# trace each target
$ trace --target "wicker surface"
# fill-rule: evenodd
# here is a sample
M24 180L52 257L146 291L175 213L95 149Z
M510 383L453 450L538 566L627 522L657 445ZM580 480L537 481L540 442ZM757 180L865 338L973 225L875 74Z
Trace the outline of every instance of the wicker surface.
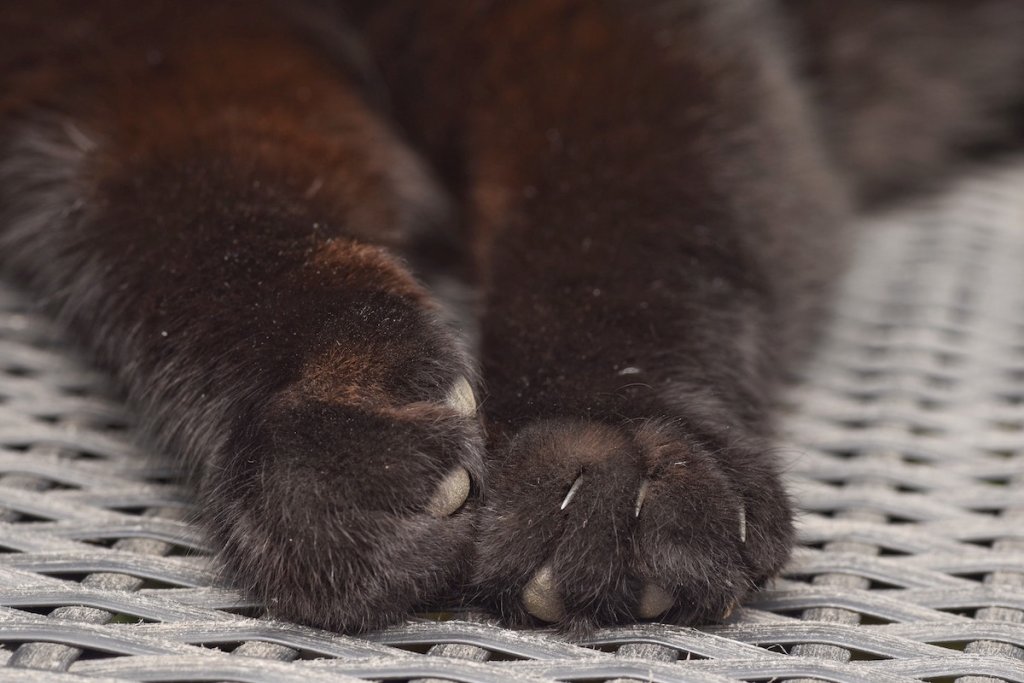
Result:
M699 630L652 625L605 630L587 643L571 644L542 631L509 631L478 615L447 622L422 621L364 638L339 636L260 618L259 606L215 583L208 547L186 520L193 513L171 470L143 457L132 444L131 420L105 389L102 379L69 354L53 327L12 291L0 289L0 663L0 679L57 681L89 676L109 679L303 681L443 679L465 681L606 680L700 681L813 679L842 681L961 680L1024 680L1024 165L982 176L923 206L884 218L869 234L822 350L792 394L787 427L792 489L802 505L801 546L783 579L739 609L728 624Z

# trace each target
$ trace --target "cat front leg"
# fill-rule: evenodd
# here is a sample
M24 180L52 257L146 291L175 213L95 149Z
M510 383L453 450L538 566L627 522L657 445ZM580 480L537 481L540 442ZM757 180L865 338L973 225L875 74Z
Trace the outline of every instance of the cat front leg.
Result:
M193 469L201 515L231 581L266 601L275 615L317 625L352 631L387 624L450 589L467 570L473 500L482 487L482 432L476 413L475 371L459 334L445 321L439 303L410 272L417 245L446 227L445 200L421 165L335 64L327 62L289 18L255 2L244 13L221 4L65 3L13 7L0 52L7 84L0 107L0 238L4 265L56 311L115 376L145 420L148 435Z
M820 146L812 115L786 55L770 2L591 2L583 0L408 4L396 0L369 21L371 44L383 45L411 20L421 29L407 51L377 48L398 98L413 74L438 96L430 102L401 101L409 124L442 162L452 147L465 154L453 177L462 178L484 294L481 353L489 440L487 496L480 510L475 579L483 598L512 620L538 619L572 631L647 617L692 624L723 618L747 592L780 569L793 541L791 512L774 453L772 427L779 380L810 338L815 316L843 262L847 200L844 186ZM461 144L445 147L444 131L459 130Z

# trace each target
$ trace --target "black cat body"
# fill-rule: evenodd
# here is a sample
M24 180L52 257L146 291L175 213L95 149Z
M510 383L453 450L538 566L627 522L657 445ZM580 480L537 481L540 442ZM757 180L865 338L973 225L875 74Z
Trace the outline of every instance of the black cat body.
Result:
M339 630L375 628L452 595L494 606L510 620L541 619L572 630L642 618L694 623L722 618L748 592L782 568L793 540L790 508L772 452L773 411L782 379L807 347L848 250L855 211L930 182L970 153L1007 144L1018 133L1024 92L1024 2L1006 0L831 3L824 0L556 0L310 3L39 0L11 3L0 13L0 257L7 273L31 287L116 377L161 447L190 465L206 526L232 581L249 589L282 617Z

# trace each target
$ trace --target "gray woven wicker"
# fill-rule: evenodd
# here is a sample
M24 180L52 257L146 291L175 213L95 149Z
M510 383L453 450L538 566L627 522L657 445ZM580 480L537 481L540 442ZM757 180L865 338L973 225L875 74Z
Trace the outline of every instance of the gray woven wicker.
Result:
M22 295L0 288L0 661L1 680L228 680L267 681L421 680L494 681L580 680L709 681L811 679L837 681L1024 681L1024 165L982 175L925 204L879 219L867 234L822 348L788 397L785 445L792 491L802 507L799 548L783 578L748 602L724 625L695 629L650 624L604 630L585 643L570 643L547 631L509 631L484 615L464 614L446 621L422 619L367 637L342 636L265 619L258 604L218 584L208 548L187 519L194 513L173 469L156 464L134 447L131 420L96 373L74 357L52 325Z

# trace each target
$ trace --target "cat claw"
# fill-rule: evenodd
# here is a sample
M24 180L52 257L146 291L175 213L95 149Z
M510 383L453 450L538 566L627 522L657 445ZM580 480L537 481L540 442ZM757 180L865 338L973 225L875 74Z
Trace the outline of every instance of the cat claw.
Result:
M727 620L733 613L740 603L736 600L733 600L727 607L721 617L721 621Z
M448 474L441 482L426 507L426 512L430 515L437 518L449 516L460 508L469 496L470 490L470 476L466 469L459 467Z
M745 543L747 536L747 526L745 506L740 505L738 516L739 518L739 539L741 543Z
M449 392L444 402L460 415L468 417L474 415L477 408L477 404L472 387L469 382L465 377L460 377L455 383Z
M669 609L674 603L674 599L672 595L662 587L652 583L648 583L644 587L641 594L637 611L637 615L641 618L646 619L652 619L658 617Z
M569 504L576 494L583 481L583 475L580 475L574 482L560 505L560 510L564 510Z
M522 602L527 612L539 620L547 622L555 622L563 618L565 613L563 601L555 582L553 572L549 564L537 571L523 589Z
M639 517L640 512L648 491L650 483L649 480L644 479L640 486L634 508L634 517Z

